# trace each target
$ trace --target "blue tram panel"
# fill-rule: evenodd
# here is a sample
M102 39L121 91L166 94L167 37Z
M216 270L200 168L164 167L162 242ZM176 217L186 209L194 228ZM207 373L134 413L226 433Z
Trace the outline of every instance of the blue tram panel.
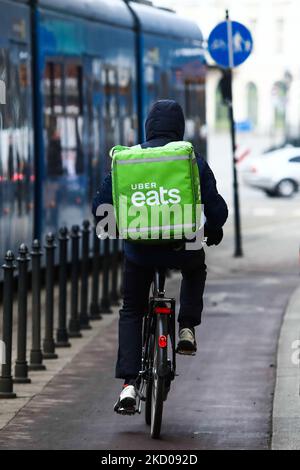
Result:
M78 224L85 218L90 218L90 200L110 168L109 149L118 143L130 146L137 142L139 122L144 122L151 103L160 98L174 98L183 105L187 121L186 138L192 140L205 154L205 67L200 29L193 23L179 18L173 13L137 3L129 2L140 23L140 34L136 30L136 20L127 4L121 0L41 0L29 8L29 1L0 0L0 80L4 76L14 77L7 89L7 105L0 104L0 245L2 254L8 247L15 250L22 241L31 242L35 225L35 235L41 238L50 230L56 232L60 226ZM33 24L37 32L37 40L32 49L36 59L33 73L37 80L32 96L30 41L30 8L33 13ZM35 138L35 172L33 164L33 144L32 111L34 102L36 119ZM33 223L33 206L35 210L35 223ZM35 185L35 199L32 193Z
M77 16L81 19L86 19L101 23L105 23L122 27L133 28L133 19L125 3L121 0L39 0L39 6L50 11L62 12L71 17Z
M33 190L34 180L32 109L32 88L30 62L31 55L30 32L30 11L28 7L20 2L9 2L0 0L0 87L1 91L0 102L0 241L1 257L9 249L16 250L21 241L28 243L32 241L32 235L34 200Z
M110 148L118 141L130 146L136 141L135 57L134 52L135 40L132 17L124 3L120 1L110 2L51 2L51 11L46 9L50 2L43 0L40 17L40 41L41 73L43 85L43 162L41 166L41 176L44 182L42 192L43 232L56 231L59 226L79 223L86 217L90 217L90 201L110 165L108 154Z
M179 102L183 107L186 119L186 139L192 141L202 154L206 157L206 124L205 101L205 80L206 70L204 54L202 33L196 24L188 20L180 18L174 13L142 4L130 2L140 21L142 30L141 42L143 53L142 57L143 65L143 120L145 120L150 107L158 99L172 98Z

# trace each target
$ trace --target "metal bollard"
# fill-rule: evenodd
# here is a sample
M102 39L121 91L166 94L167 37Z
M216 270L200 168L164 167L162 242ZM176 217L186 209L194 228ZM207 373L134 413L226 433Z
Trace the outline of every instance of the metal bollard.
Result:
M43 362L43 355L41 349L41 259L42 253L39 241L34 239L32 246L31 256L32 260L32 346L30 354L30 359L29 370L35 371L47 369Z
M54 259L56 246L54 242L55 242L55 238L53 234L49 233L46 237L46 242L45 246L46 252L46 305L45 328L45 336L43 344L43 359L55 359L59 356L55 352L55 344L53 335L54 327Z
M118 281L118 268L119 246L119 240L114 238L113 243L112 265L111 280L112 287L110 295L112 305L119 305Z
M102 317L100 313L99 296L99 285L100 263L100 241L97 235L96 231L96 227L94 227L93 232L93 249L92 272L92 290L91 294L90 315L90 320L100 320Z
M28 249L25 244L21 244L19 251L19 257L17 258L18 266L18 322L17 345L17 357L15 365L15 373L14 382L23 384L32 382L28 376L28 366L26 358L27 332L27 298L28 292L27 279L29 258L28 253Z
M15 267L14 260L14 256L12 252L8 251L5 257L5 262L2 267L4 271L4 280L3 303L3 328L2 337L5 357L2 357L2 363L0 379L0 398L5 399L17 397L13 390L13 382L11 370L12 366L12 338L13 316L13 282L14 284L13 274Z
M71 230L72 249L72 253L71 282L71 317L69 323L69 337L77 338L83 336L80 332L80 324L78 316L78 291L79 269L79 241L80 235L79 233L80 229L78 225L74 225Z
M58 325L55 347L69 347L71 346L68 335L66 323L67 321L67 246L69 238L68 234L68 230L65 226L59 230L59 298Z
M104 252L102 268L102 288L101 309L101 313L106 313L104 314L112 313L112 311L110 307L109 284L109 280L110 268L109 263L110 265L110 245L109 243L110 241L108 237L104 239Z
M88 280L89 270L89 249L90 227L90 223L87 219L83 222L82 237L82 252L81 275L81 290L80 317L79 315L80 327L82 329L92 329L89 323L88 308L88 290L89 284Z

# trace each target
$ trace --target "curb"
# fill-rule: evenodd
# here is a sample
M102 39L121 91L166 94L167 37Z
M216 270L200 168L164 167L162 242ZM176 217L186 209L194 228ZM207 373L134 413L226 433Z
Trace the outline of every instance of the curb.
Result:
M272 437L272 450L300 450L300 339L300 288L297 288L290 300L286 310L280 336L277 363L277 372L273 410Z

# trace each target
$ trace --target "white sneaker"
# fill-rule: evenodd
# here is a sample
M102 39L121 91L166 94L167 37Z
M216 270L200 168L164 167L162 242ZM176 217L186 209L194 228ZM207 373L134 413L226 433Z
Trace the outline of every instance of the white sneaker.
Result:
M131 415L135 414L136 410L136 391L134 386L132 385L126 385L128 386L124 387L121 393L117 402L114 407L114 411L120 414L127 415Z
M194 328L180 328L179 331L179 340L177 348L177 353L183 355L192 355L194 356L197 350L197 344L195 338L195 332Z

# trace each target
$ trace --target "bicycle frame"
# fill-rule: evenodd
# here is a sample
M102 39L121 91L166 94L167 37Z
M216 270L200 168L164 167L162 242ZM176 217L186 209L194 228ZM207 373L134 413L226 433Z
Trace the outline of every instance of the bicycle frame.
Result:
M175 299L165 297L165 271L160 270L156 270L153 282L153 294L150 298L148 312L144 319L143 338L142 368L139 374L139 382L140 388L138 391L137 413L141 413L141 409L142 401L145 401L145 389L151 378L153 363L153 358L149 349L150 342L155 332L157 319L162 315L168 319L168 336L170 337L172 349L172 358L170 366L171 370L168 366L165 370L159 370L158 372L161 377L165 377L169 376L171 381L175 379L176 371L175 316Z

